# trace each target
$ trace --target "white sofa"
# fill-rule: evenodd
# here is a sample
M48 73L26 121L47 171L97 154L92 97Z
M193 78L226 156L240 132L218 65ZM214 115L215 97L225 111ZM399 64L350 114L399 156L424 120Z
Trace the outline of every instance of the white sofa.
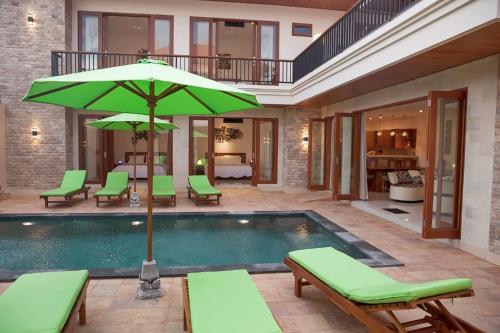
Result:
M396 172L388 172L388 176L390 184L390 190L389 195L390 199L399 201L414 202L420 201L424 200L424 187L423 182L420 184L415 184L411 182L402 182L400 181ZM419 174L418 170L409 170L408 172L414 175Z

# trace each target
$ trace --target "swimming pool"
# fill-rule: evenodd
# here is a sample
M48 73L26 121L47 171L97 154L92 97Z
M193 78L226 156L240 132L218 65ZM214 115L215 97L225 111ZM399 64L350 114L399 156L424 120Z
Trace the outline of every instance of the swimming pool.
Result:
M174 275L191 271L213 269L224 267L244 267L252 271L284 271L283 258L290 250L318 247L331 246L374 266L398 265L394 259L336 225L313 211L294 212L209 213L189 213L155 214L153 246L154 254L162 275ZM94 276L137 276L138 269L146 255L146 216L138 214L106 214L92 215L79 214L75 215L22 215L0 216L0 278L6 279L21 272L60 269L89 269Z

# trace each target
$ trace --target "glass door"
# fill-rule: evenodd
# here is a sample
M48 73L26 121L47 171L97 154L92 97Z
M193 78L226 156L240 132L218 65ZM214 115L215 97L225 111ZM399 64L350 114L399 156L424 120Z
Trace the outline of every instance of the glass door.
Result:
M466 91L452 91L448 92L438 91L430 91L429 96L428 158L425 176L425 190L423 238L460 238L463 174L463 160L465 145Z
M214 78L214 65L212 57L215 53L216 33L216 23L209 19L200 19L196 18L191 21L191 35L190 56L192 57L190 63L190 72L194 73L201 76L210 78Z
M190 166L189 175L207 175L211 183L214 184L214 169L213 165L214 159L213 123L213 118L205 117L190 117Z
M330 126L330 121L327 119L310 119L309 123L308 144L308 190L325 190L329 188L330 156L330 135L331 131Z
M161 131L155 133L154 149L154 162L155 166L154 173L156 175L173 175L173 130L168 131ZM172 123L174 117L162 116L161 119L168 121Z
M91 183L104 184L104 147L102 131L93 127L85 126L85 123L97 120L101 118L100 116L92 115L79 115L78 122L79 120L79 169L87 171L87 183Z
M359 114L354 114L336 113L334 118L335 126L334 149L334 159L333 196L334 200L356 200L359 196L359 153L360 145L359 141L360 135L360 120L361 118Z
M257 58L262 59L257 62L256 70L257 70L255 81L262 83L264 82L269 83L276 83L279 76L278 69L274 60L278 58L278 24L274 22L258 22L258 51Z
M277 183L277 165L278 153L277 149L278 143L278 119L254 119L254 142L253 146L254 152L254 163L252 163L253 168L252 183L253 185L262 184L273 184Z

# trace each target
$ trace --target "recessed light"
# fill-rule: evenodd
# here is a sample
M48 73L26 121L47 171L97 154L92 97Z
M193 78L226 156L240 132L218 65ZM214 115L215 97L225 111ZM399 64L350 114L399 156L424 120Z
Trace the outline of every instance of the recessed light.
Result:
M245 219L241 219L237 221L241 224L245 224L249 223L249 220Z
M380 114L378 118L380 119L384 119L383 118Z
M35 224L32 222L22 222L22 225L25 226L31 226Z
M374 118L370 117L367 119L371 120Z
M420 108L419 113L423 113L423 110L421 109Z
M142 221L135 221L131 222L131 225L134 226L138 226L144 224L144 222Z

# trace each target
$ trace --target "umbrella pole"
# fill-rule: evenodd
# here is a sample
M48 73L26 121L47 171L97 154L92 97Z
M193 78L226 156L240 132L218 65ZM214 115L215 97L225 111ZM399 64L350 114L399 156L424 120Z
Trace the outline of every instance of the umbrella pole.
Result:
M147 255L147 260L152 262L152 235L153 213L153 197L152 193L153 185L153 181L154 143L154 110L155 106L151 103L149 106L149 120L148 143L148 163L147 168L148 180L148 184L147 221L147 232L148 236Z
M133 182L134 188L134 192L137 192L136 187L136 146L137 142L136 131L136 126L134 125L133 129L134 151L134 184Z

